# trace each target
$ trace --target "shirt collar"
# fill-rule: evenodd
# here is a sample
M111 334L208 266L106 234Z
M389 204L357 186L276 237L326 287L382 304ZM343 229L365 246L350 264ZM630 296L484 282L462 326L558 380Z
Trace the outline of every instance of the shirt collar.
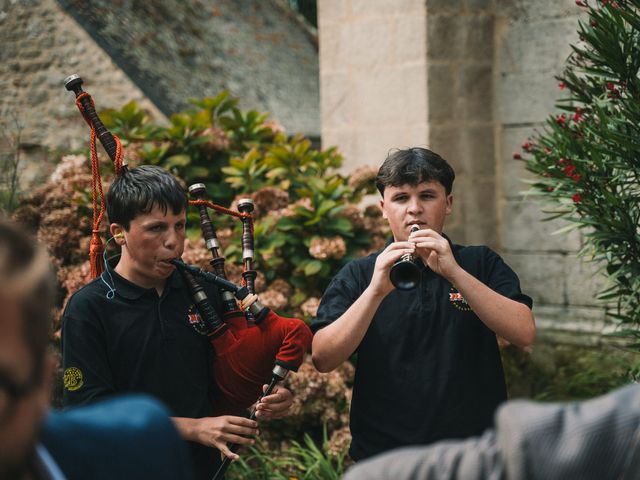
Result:
M101 273L101 280L111 286L115 289L115 293L121 297L133 300L138 299L151 290L156 289L142 287L124 278L114 270L120 259L120 255L116 255L108 259L105 272ZM182 287L183 283L178 272L174 270L168 279L165 287L165 291L169 288L177 289Z

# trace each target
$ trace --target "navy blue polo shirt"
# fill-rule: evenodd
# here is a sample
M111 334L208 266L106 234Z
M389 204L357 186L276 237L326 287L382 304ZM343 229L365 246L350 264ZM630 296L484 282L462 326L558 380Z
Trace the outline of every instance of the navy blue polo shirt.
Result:
M161 297L154 288L141 288L118 275L110 265L107 271L74 294L67 304L62 320L62 339L64 394L63 400L65 407L80 404L86 404L113 394L125 393L146 393L154 396L167 406L172 416L194 418L212 416L215 386L211 368L214 353L202 327L201 320L188 291L179 273L175 272L170 276ZM191 447L197 478L211 478L219 461L219 452L192 442ZM220 313L220 300L216 288L203 283L213 307ZM116 289L113 293L107 284Z
M495 409L507 396L499 350L495 334L475 314L454 285L422 264L420 285L412 291L393 290L383 299L358 349L351 412L350 426L352 435L351 456L357 461L400 446L426 444L449 438L464 438L479 434L491 425ZM325 292L311 328L315 332L341 316L365 290L371 281L378 253L348 263L334 278ZM517 276L496 253L484 246L463 246L451 244L454 255L462 268L500 294L531 307L533 301L521 292Z

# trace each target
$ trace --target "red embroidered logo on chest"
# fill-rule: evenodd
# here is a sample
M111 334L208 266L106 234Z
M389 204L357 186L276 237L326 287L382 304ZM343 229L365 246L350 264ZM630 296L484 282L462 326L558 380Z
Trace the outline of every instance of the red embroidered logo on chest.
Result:
M472 309L464 298L460 292L459 293L455 287L451 287L449 294L449 300L452 305L459 310L464 311L472 311Z
M188 311L187 316L188 323L192 326L197 333L201 335L207 335L207 330L206 325L203 320L196 308L195 305L191 305Z

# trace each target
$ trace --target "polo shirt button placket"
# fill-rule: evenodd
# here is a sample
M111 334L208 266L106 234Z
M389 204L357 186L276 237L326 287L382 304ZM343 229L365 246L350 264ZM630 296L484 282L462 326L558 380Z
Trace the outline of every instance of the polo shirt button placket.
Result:
M156 312L158 323L160 327L161 337L164 341L165 340L170 337L167 335L168 325L165 324L165 319L163 315L163 307L162 302L164 297L160 297L162 298L157 299Z

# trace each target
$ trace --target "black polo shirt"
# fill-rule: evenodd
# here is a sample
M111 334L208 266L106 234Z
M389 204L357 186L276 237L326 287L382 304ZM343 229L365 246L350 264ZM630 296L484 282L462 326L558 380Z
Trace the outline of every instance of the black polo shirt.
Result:
M413 291L392 290L383 300L357 350L357 361L352 401L350 426L352 434L351 455L356 461L401 446L431 443L442 439L466 437L479 434L491 425L495 409L507 396L500 356L495 334L478 318L453 284L422 265L420 285ZM378 253L348 263L331 282L323 297L312 327L314 332L340 317L364 291L371 281ZM495 291L530 307L533 301L521 292L517 276L496 253L484 246L466 247L452 244L452 250L460 266Z
M154 288L148 289L140 287L126 280L109 267L107 271L74 294L68 302L62 320L62 343L64 378L64 406L88 403L118 393L145 393L155 396L167 405L172 416L194 418L212 416L213 410L214 383L211 368L213 357L213 350L199 323L200 318L188 291L178 272L173 272L160 298ZM191 447L197 478L211 478L219 461L219 452L192 442ZM215 309L220 312L218 294L214 287L203 284Z

